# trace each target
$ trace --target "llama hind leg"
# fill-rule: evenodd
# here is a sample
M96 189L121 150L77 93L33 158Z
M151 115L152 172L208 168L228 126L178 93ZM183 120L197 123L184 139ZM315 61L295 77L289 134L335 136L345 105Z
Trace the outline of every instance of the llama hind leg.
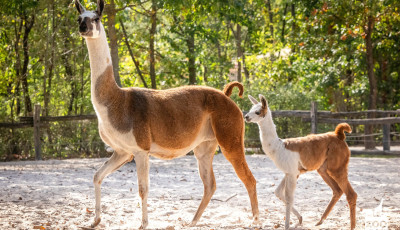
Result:
M194 153L196 158L198 162L199 173L204 185L204 192L203 197L196 213L190 225L191 227L195 226L208 204L216 189L216 184L212 164L214 154L217 147L217 141L207 141L209 142L204 142L199 145L194 149Z
M101 184L104 178L121 167L126 163L131 160L132 160L133 156L132 154L120 153L114 152L110 159L105 162L101 167L100 169L96 171L93 181L95 190L95 219L92 225L90 226L93 228L99 224L101 220L100 216L101 212Z
M279 199L285 203L286 203L285 195L286 177L286 175L282 180L278 187L276 188L275 193L275 194L277 197ZM299 224L302 224L302 217L298 211L293 206L291 210L293 214L295 214L299 221Z
M243 150L239 147L235 150L229 152L221 146L222 152L224 155L232 165L238 177L242 181L246 188L250 199L252 209L253 217L253 224L259 224L259 214L257 194L256 187L256 181L247 164Z
M340 198L342 196L343 192L339 186L333 178L327 173L325 165L317 171L326 183L332 190L333 193L332 196L331 200L328 205L320 220L316 225L317 226L322 224L323 222L328 216L332 209Z
M348 180L347 174L347 170L348 169L344 170L333 172L328 171L329 175L334 179L339 186L342 191L346 194L346 198L350 209L350 211L351 229L355 229L356 223L356 208L357 194L353 189Z
M220 103L219 112L213 113L211 118L212 128L225 158L232 164L237 175L246 187L250 199L253 216L253 224L258 224L259 220L259 213L257 196L256 185L256 181L248 166L245 158L244 145L244 124L243 115L236 105L224 103ZM226 117L229 113L229 118Z

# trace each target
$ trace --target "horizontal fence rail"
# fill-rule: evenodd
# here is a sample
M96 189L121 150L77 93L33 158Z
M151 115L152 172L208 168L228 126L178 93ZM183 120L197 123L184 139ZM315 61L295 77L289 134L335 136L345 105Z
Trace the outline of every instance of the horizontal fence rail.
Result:
M390 135L396 136L396 133L390 133L390 125L393 124L400 123L400 117L389 117L392 116L396 116L400 115L400 110L390 111L374 110L370 110L355 112L341 112L317 111L317 106L316 102L311 102L311 111L303 110L282 110L272 111L272 117L294 117L301 118L303 122L311 122L311 133L317 133L317 127L319 123L330 124L336 124L345 122L354 125L382 125L382 133L358 135L348 135L349 138L356 137L364 137L382 135L383 137L383 147L384 151L390 151ZM95 114L83 115L59 116L40 116L41 112L41 108L40 105L35 105L34 116L21 117L19 122L0 123L0 128L8 128L12 129L23 128L34 128L35 159L37 160L42 159L41 155L40 138L40 128L52 122L78 121L87 120L97 120L97 116ZM385 116L380 118L366 118L362 119L353 117L364 117L369 115L373 114L376 116ZM248 112L243 111L243 115Z

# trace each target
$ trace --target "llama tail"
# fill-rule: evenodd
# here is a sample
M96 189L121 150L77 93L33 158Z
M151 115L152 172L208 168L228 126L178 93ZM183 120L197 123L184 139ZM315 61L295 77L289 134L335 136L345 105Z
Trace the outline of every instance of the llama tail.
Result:
M341 123L339 124L338 124L335 130L335 133L338 139L343 140L345 140L346 136L345 137L344 131L349 132L347 133L351 133L352 131L352 130L349 124L345 123Z
M235 86L238 87L239 91L239 95L242 99L244 89L242 84L236 81L235 81L228 83L225 87L223 91L226 96L230 97L232 93L232 91Z

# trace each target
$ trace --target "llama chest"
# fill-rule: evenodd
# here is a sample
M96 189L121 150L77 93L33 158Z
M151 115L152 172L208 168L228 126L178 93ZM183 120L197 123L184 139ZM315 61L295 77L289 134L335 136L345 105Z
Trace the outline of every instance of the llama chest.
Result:
M300 173L298 169L298 166L300 161L300 157L298 153L288 150L284 147L283 142L280 140L274 141L276 142L262 141L262 143L263 149L267 156L273 161L277 168L278 168L285 173L297 175Z
M138 146L135 138L133 134L133 132L122 133L117 130L111 125L106 122L99 122L99 133L102 139L107 145L111 146L114 150L118 151L122 151L131 153L136 152L141 150L139 146Z
M127 132L122 132L115 127L113 123L108 114L108 110L106 107L99 104L94 101L93 102L98 119L98 123L99 133L102 139L106 144L110 146L115 150L130 152L130 153L140 151L140 149L137 144L135 137L133 134L133 130L132 128Z

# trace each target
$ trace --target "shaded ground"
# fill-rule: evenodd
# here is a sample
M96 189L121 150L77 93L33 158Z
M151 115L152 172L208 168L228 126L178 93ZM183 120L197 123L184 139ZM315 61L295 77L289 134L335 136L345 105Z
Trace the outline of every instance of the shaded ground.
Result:
M13 162L0 163L0 229L30 229L44 227L48 229L76 229L82 226L88 226L94 217L94 193L92 183L92 178L95 171L107 159L73 159L71 160L61 160ZM251 221L251 210L246 190L235 174L232 167L220 153L214 160L214 169L217 182L217 190L196 228L186 228L199 205L203 190L203 185L198 175L196 159L192 156L166 161L151 158L149 205L149 229L238 229L249 228ZM379 159L375 158L351 158L349 173L350 181L358 194L357 229L364 229L365 213L379 205L381 198L384 198L382 214L386 215L393 228L397 224L400 229L400 158ZM100 229L135 229L140 226L141 213L139 197L137 193L136 171L135 164L129 163L105 179L102 188L102 201L103 213ZM326 221L319 228L314 226L318 221L331 197L331 191L315 171L301 175L295 197L295 205L303 217L304 223L296 229L349 229L349 211L344 195L339 201ZM265 155L248 155L247 160L258 182L258 196L262 229L284 228L284 205L272 194L284 176ZM298 222L292 217L293 227Z

